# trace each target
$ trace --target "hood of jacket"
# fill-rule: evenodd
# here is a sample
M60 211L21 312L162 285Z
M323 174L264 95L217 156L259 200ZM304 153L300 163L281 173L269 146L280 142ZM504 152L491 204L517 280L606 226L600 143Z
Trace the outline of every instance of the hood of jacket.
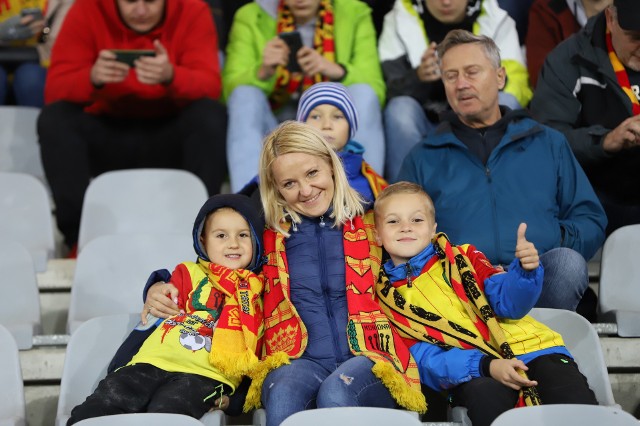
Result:
M193 243L194 249L197 255L204 260L210 261L207 255L204 247L200 240L207 217L213 212L221 208L226 207L233 209L241 215L248 222L251 232L253 251L252 261L246 269L256 272L262 265L262 252L263 248L262 239L265 223L260 211L252 200L248 196L240 194L217 194L208 199L201 208L194 222L193 231Z

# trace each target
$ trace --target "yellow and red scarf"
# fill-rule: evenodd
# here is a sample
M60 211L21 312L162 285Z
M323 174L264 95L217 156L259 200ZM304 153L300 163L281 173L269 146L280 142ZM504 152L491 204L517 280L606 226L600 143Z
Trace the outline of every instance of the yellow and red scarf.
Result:
M211 296L215 296L221 293L225 299L224 304L220 313L212 342L212 347L209 357L210 362L225 375L236 377L247 375L257 366L262 348L264 327L262 302L263 278L248 270L234 270L199 259L198 264L207 277L213 288ZM201 303L199 299L199 285L189 297L193 310L211 310L216 303L213 297Z
M426 402L420 388L419 373L415 362L403 340L378 305L374 289L381 263L381 247L375 243L373 231L373 211L362 217L357 217L343 226L343 237L345 260L345 276L349 316L347 330L351 350L354 355L364 355L374 362L373 373L383 382L399 405L411 410L421 412L426 411ZM308 337L306 329L290 299L290 285L284 235L268 229L264 235L265 251L268 263L263 267L265 278L264 306L265 310L265 350L263 359L253 375L245 409L258 407L260 403L260 389L269 371L300 357L306 348Z
M498 358L511 359L515 356L494 313L478 283L478 277L471 261L459 247L452 245L444 233L438 233L433 244L444 271L444 279L457 295L470 319L474 324L477 330L468 330L457 324L450 318L443 318L439 312L430 312L421 307L408 303L383 273L376 289L382 309L404 338L410 341L425 341L447 349L455 348L468 349L477 348L486 354ZM521 389L517 406L541 405L541 402L535 387ZM521 376L526 377L526 372L519 370Z
M363 161L361 171L364 176L367 180L372 191L375 200L378 196L388 185L387 181L378 174L367 162Z
M291 73L286 67L278 66L276 72L276 81L274 89L269 98L272 109L278 109L287 103L293 93L297 92L301 93L313 84L328 80L324 76L319 73L312 76L308 76L302 73ZM334 25L334 21L333 8L331 0L321 0L316 20L313 44L314 49L331 62L335 62ZM284 0L280 0L278 8L277 23L277 34L296 30L294 17L290 10L286 5Z
M610 28L607 25L606 34L606 43L608 51L608 55L610 60L619 84L622 89L632 102L632 112L634 116L640 115L640 103L635 94L631 88L629 79L625 67L620 61L613 47Z

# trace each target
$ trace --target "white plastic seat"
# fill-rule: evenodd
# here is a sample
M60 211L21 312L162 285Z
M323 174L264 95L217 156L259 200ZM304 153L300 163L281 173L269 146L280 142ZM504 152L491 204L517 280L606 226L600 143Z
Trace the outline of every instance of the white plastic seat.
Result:
M36 126L38 116L40 112L40 108L16 106L0 106L0 171L25 173L34 176L46 185L46 181L42 164Z
M28 251L20 244L13 241L6 241L0 238L0 293L5 302L3 307L0 311L0 323L9 330L13 336L19 349L31 349L34 335L39 333L41 329L41 321L39 293L33 261Z
M371 407L339 407L335 408L325 408L305 410L294 414L290 416L281 423L281 426L317 426L338 425L361 426L388 426L392 425L413 426L421 426L422 424L416 417L409 412L399 409L394 409Z
M621 227L615 231L606 239L602 252L599 288L599 305L602 316L605 321L613 321L617 323L618 335L622 337L640 337L640 263L637 255L640 244L640 224Z
M532 407L523 407L511 409L497 417L491 424L491 426L541 426L594 425L619 426L638 426L638 421L632 415L617 407L571 404L559 404L555 405L544 405Z
M156 426L202 426L203 423L191 417L178 414L154 413L142 413L140 414L128 414L100 417L85 419L75 424L79 426L111 426L115 425L122 426L147 426L151 425Z
M107 172L96 177L87 188L83 204L79 231L78 250L81 251L89 241L99 236L105 235L135 233L183 233L190 236L196 214L207 199L208 193L202 180L194 174L183 170L165 169L132 169Z
M7 426L26 426L26 408L22 376L19 357L18 348L14 339L9 331L4 327L0 325L0 363L2 367L0 371L0 400L0 425Z
M60 387L55 426L65 426L73 408L83 402L95 389L98 383L106 374L107 367L120 345L139 322L139 314L118 314L93 318L80 325L76 331L71 337L67 347ZM95 425L158 425L171 423L156 423L153 415L149 414L136 419L128 416L120 417L109 416L101 421L95 420L90 423L78 422L78 424ZM219 426L223 424L224 416L222 412L216 411L205 414L200 420L207 426ZM137 423L138 419L148 419L147 423Z
M574 358L581 372L587 379L590 387L593 391L600 405L607 406L616 406L601 345L597 333L591 324L582 316L574 312L560 309L540 308L533 308L530 313L532 317L559 333L563 338L565 345ZM467 415L466 407L454 407L451 411L452 421L459 422L463 425L472 425Z
M105 235L91 241L79 254L76 265L68 314L67 331L72 335L81 323L93 317L121 313L139 313L143 305L142 292L150 273L158 269L168 268L171 272L177 264L186 261L195 261L197 257L194 251L190 231L179 234L157 232L153 234L139 234ZM192 214L192 223L197 213L196 209Z
M44 184L33 176L23 173L0 172L0 237L6 240L13 240L23 245L31 254L38 272L46 271L47 261L54 253L54 234L51 207L48 194Z

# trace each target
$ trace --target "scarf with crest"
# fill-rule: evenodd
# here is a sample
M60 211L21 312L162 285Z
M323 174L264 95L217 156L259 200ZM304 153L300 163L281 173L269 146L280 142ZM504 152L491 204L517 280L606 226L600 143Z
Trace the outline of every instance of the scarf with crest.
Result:
M609 58L618 81L619 85L632 102L632 111L634 117L640 114L640 103L637 97L631 87L627 72L624 66L620 61L613 47L610 28L607 25L606 34L606 42Z
M406 302L405 298L395 288L383 273L376 289L382 309L398 329L402 336L410 340L427 342L446 349L456 348L467 349L477 348L486 354L498 358L511 359L515 356L494 313L485 296L478 286L477 275L470 260L459 247L452 245L444 233L438 233L433 244L444 271L444 279L457 295L469 317L476 326L476 330L468 330L457 324L450 318L444 318L435 312L429 312L421 307ZM536 387L525 388L520 391L517 406L541 405ZM526 372L519 370L521 376L526 377Z
M203 279L189 297L190 309L209 311L217 321L209 357L210 362L224 374L230 376L237 377L249 374L258 364L258 357L262 349L263 330L263 312L261 295L263 288L263 278L248 270L241 269L233 270L198 258L198 265L208 279ZM201 300L202 288L208 281L213 287L206 300ZM216 312L212 312L213 305L217 305Z
M288 102L292 94L297 92L302 93L313 84L328 80L319 73L309 77L301 72L291 73L286 67L278 66L276 72L276 81L274 89L269 98L272 109L278 109ZM319 10L316 16L315 29L313 41L313 48L331 62L335 62L334 23L333 7L331 0L320 0ZM277 21L277 34L296 30L294 17L284 0L280 0L278 8Z
M381 248L374 242L373 227L373 211L362 217L357 216L343 226L346 289L349 318L347 328L350 348L354 355L365 356L374 362L373 373L382 381L398 404L410 410L421 412L426 411L426 402L421 390L417 366L406 345L377 303L374 288L381 264ZM300 357L305 350L308 339L306 328L290 299L290 285L284 235L268 229L264 234L265 252L268 259L263 269L265 276L264 306L265 310L265 335L264 356L254 375L244 409L258 407L260 403L260 390L267 374L274 369Z

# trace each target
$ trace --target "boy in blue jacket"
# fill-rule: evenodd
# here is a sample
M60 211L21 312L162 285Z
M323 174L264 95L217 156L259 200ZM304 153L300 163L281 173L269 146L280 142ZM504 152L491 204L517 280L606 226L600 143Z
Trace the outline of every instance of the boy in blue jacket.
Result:
M419 369L421 381L435 391L449 391L453 405L465 405L474 426L489 425L501 413L516 406L562 403L597 404L595 397L566 347L560 335L527 315L540 295L544 273L535 246L526 239L526 223L518 227L515 257L506 273L490 264L484 254L468 244L458 246L451 244L444 233L436 234L435 209L432 201L419 185L400 181L386 188L374 203L377 237L391 258L384 266L385 273L376 287L382 309L406 339Z

